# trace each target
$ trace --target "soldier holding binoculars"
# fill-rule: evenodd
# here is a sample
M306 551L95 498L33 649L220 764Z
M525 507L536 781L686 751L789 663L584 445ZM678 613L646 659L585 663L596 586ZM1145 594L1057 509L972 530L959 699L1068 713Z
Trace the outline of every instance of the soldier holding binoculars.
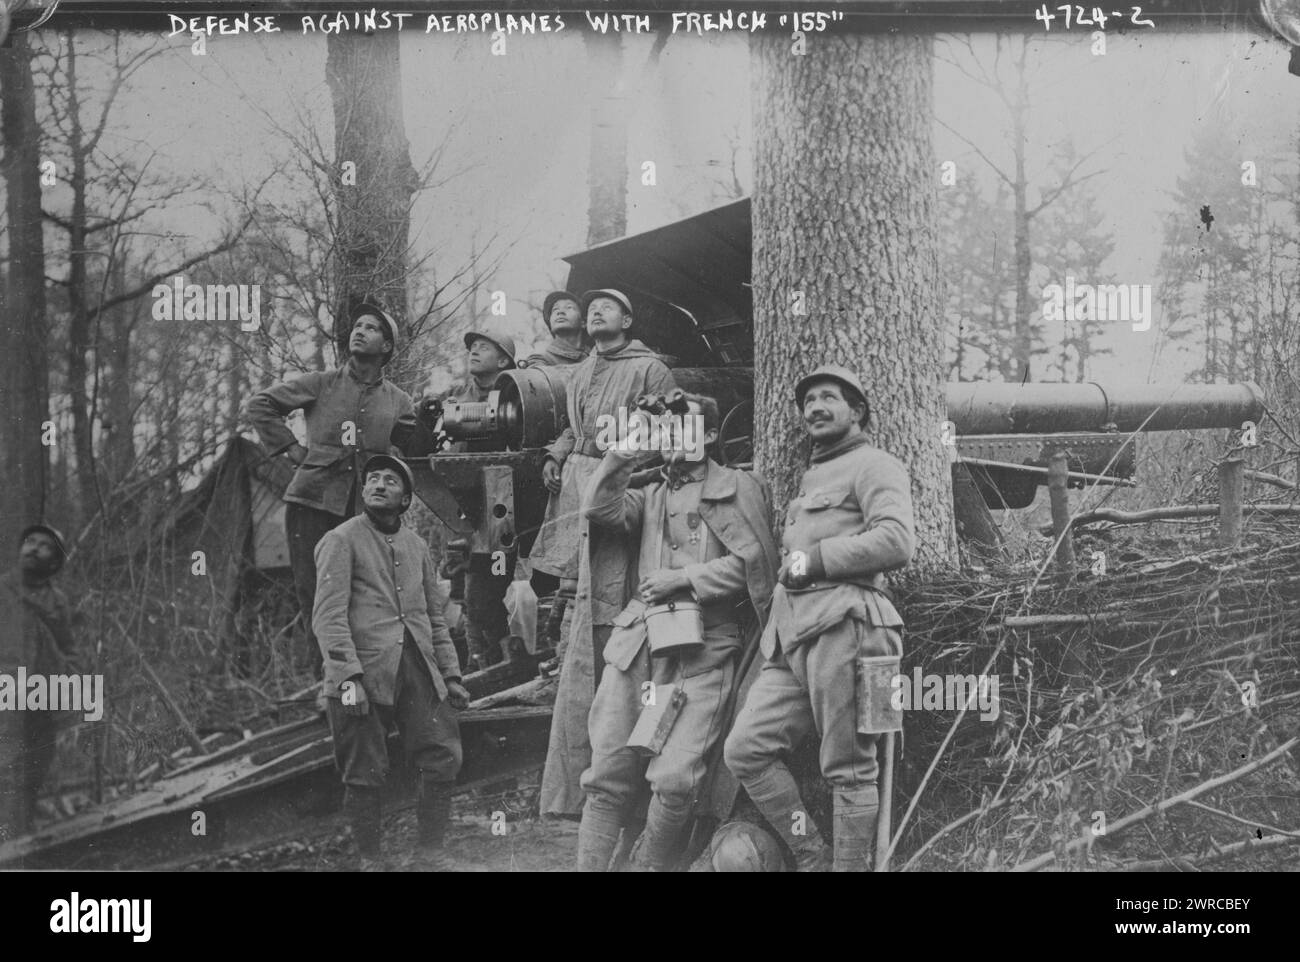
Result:
M775 584L777 556L769 525L770 508L762 480L699 456L692 461L679 431L665 467L649 485L629 491L636 451L629 446L610 446L595 474L584 505L584 521L622 537L623 551L592 585L607 600L625 601L602 652L604 666L589 717L591 764L580 780L586 795L579 835L578 868L582 871L606 871L623 829L633 820L637 802L648 783L652 793L644 829L630 859L634 869L665 871L675 860L714 746L723 735L724 716L747 626L760 617ZM717 439L719 411L713 398L685 395L673 399L682 417L702 419L706 443ZM637 736L650 727L662 735L662 744ZM626 586L637 584L636 596L626 599ZM663 402L646 400L652 411Z

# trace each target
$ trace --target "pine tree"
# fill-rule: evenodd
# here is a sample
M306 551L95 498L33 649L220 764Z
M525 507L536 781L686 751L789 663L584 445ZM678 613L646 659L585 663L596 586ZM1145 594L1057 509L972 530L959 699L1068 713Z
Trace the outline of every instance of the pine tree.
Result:
M404 322L407 314L407 263L412 197L420 182L412 163L403 120L398 33L382 30L372 36L348 32L327 37L326 77L333 101L335 124L335 197L337 213L337 249L338 301L335 313L335 339L346 353L347 319L361 301L378 301ZM399 353L386 375L410 389L418 375ZM344 183L342 175L346 164L355 164L355 185Z
M1272 293L1276 278L1270 276L1267 250L1273 228L1289 216L1260 184L1257 172L1254 184L1245 183L1237 135L1223 123L1206 124L1197 131L1185 154L1186 172L1177 178L1164 228L1164 244L1159 269L1165 333L1172 343L1185 343L1200 355L1196 376L1208 383L1252 378L1260 372L1256 357L1262 345L1259 318ZM1276 169L1282 165L1262 157L1255 160L1257 168Z
M1007 205L1006 186L998 180L993 203L986 200L975 177L958 175L956 185L939 191L940 269L945 282L949 380L1008 379L1012 376L1013 328L1009 321L1013 307L1012 221Z
M822 363L834 361L857 369L870 394L873 442L905 462L912 476L918 548L915 563L922 569L956 562L950 471L939 428L945 418L943 342L936 233L936 167L932 145L932 38L912 35L810 37L806 55L794 53L788 36L754 35L754 158L753 251L757 464L779 508L788 500L804 467L801 425L791 395L798 378Z
M1065 283L1067 276L1074 276L1076 283L1097 285L1117 283L1104 266L1114 252L1115 244L1113 235L1101 227L1104 217L1091 184L1082 186L1063 195L1058 203L1044 212L1034 241L1035 261L1043 285ZM1050 344L1057 343L1056 368L1060 380L1082 382L1088 378L1090 360L1096 356L1110 354L1111 349L1097 347L1094 343L1102 324L1093 317L1054 322L1062 327L1046 328L1043 352L1050 353ZM1077 165L1079 156L1072 138L1066 140L1058 150L1055 166L1062 174Z

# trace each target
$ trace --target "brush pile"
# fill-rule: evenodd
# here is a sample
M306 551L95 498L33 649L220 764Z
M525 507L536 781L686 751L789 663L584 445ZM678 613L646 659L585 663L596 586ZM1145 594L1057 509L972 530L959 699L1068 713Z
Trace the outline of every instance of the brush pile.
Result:
M916 710L905 712L904 755L895 778L893 870L1094 870L1193 869L1207 864L1265 869L1295 862L1300 828L1300 538L1293 523L1278 519L1255 524L1249 542L1228 550L1112 529L1077 545L1080 569L1073 579L1029 568L934 580L902 587L899 600L908 622L904 676L988 675L997 688L996 710Z

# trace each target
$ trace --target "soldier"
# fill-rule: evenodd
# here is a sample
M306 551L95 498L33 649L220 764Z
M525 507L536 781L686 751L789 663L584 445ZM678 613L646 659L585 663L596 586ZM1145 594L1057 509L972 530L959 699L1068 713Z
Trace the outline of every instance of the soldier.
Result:
M885 592L884 572L906 565L915 549L909 476L900 461L870 445L863 431L870 410L859 378L841 365L821 366L799 382L794 393L812 444L810 463L788 508L782 534L782 566L761 648L766 661L725 744L724 759L756 806L794 853L797 871L824 870L827 855L821 836L803 807L797 784L783 760L812 728L820 735L820 770L833 789L833 870L867 871L878 806L876 736L858 732L857 657L901 654L901 620Z
M7 597L5 607L20 615L22 628L12 636L20 648L4 652L0 660L0 670L10 673L23 666L29 675L53 676L73 670L77 649L71 626L71 610L65 594L53 584L53 579L64 564L66 549L62 535L55 528L42 524L32 524L22 531L19 542L18 568L7 573L0 581L0 589ZM20 779L22 825L15 827L20 831L32 827L40 790L55 757L57 717L53 710L29 710L21 713L21 765L9 774Z
M567 291L553 291L544 299L543 316L552 338L543 350L525 359L524 366L571 366L585 359L590 354L583 337L584 330L582 306L578 296Z
M613 447L606 452L584 501L584 517L594 525L623 536L621 564L602 567L592 592L627 602L612 628L595 628L594 632L609 638L603 646L604 668L589 716L591 766L580 779L586 797L579 834L578 867L580 871L606 871L622 829L632 820L637 799L648 781L652 794L644 831L630 858L634 869L657 871L668 870L676 856L712 751L723 734L722 717L748 627L761 618L775 584L777 553L771 536L769 499L762 480L703 457L688 461L680 441L657 479L643 488L628 490L635 452ZM648 760L628 746L650 683L678 685L686 698L659 754ZM653 652L646 619L647 606L687 601L700 604L702 635L697 650L666 654ZM719 409L712 398L689 395L691 415L703 423L702 442L717 440ZM627 601L624 588L636 583L638 595Z
M368 861L380 854L382 802L381 791L388 768L386 732L395 722L407 754L420 771L421 783L417 813L419 845L436 869L447 867L441 848L450 813L452 790L462 757L457 719L451 709L465 709L469 699L443 612L445 601L438 588L436 570L425 541L400 520L411 503L414 484L410 469L398 458L380 454L367 460L364 469L364 512L324 534L315 553L319 582L313 614L315 633L325 660L325 695L337 766L345 786L344 807L359 854Z
M412 398L383 377L383 371L398 345L398 328L394 318L374 305L364 304L353 311L347 363L335 370L302 375L277 383L253 396L245 405L245 413L270 456L283 455L295 465L296 471L285 493L285 523L296 594L306 626L309 657L317 674L320 669L320 657L310 624L316 583L314 551L323 535L359 511L359 474L367 456L403 447L415 426ZM301 409L306 423L307 446L299 444L283 418Z
M465 571L464 594L467 644L473 669L481 669L500 662L509 656L509 624L504 598L516 571L517 551L506 551L504 560L482 553L471 554ZM452 399L464 402L486 402L501 372L515 368L516 349L513 338L493 326L465 334L464 340L467 350L467 380L451 394ZM462 452L490 449L491 441L469 441L455 443L449 450Z
M549 366L561 369L567 379L573 374L577 363L588 357L590 352L585 340L582 308L579 296L567 291L552 291L544 300L543 315L552 337L550 342L541 352L533 354L522 363L524 367ZM552 646L559 646L563 618L572 589L572 581L567 592L559 593L560 579L554 575L534 569L529 582L538 596L554 595L544 632L546 638Z
M513 339L502 330L491 326L484 326L479 330L466 333L463 339L467 350L467 379L449 393L451 399L463 402L482 402L487 400L500 374L516 367L516 349Z
M633 324L632 305L624 293L606 288L583 294L588 333L596 344L592 354L577 365L567 389L568 425L548 450L542 478L550 494L542 526L530 555L534 570L559 578L561 594L575 599L570 603L561 645L573 648L572 638L582 634L577 650L564 654L541 797L542 813L579 814L583 802L578 778L587 765L589 750L587 717L594 691L595 655L591 645L593 625L610 627L624 604L621 598L599 599L579 586L580 546L585 541L586 525L580 514L580 500L604 453L597 444L601 414L617 418L620 406L631 412L639 395L666 394L677 388L670 372L656 354L628 333ZM589 543L582 552L581 563L588 571L603 571L604 562L596 543Z

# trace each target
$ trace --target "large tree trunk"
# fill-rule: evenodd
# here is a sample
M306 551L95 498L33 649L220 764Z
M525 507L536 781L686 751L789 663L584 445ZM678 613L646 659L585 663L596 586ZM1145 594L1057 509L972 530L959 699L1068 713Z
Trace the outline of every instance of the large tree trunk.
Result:
M42 230L40 170L41 131L37 126L29 33L12 34L7 45L0 48L0 141L5 146L0 167L5 182L8 235L8 267L0 298L0 416L0 571L11 571L22 526L42 518L45 494L46 454L41 437L48 410L45 274ZM19 782L22 712L5 711L0 712L0 842L26 829ZM25 612L0 610L0 663L7 671L20 662Z
M588 247L624 236L627 230L627 211L628 151L622 38L622 34L583 33L588 59L588 68L596 95L591 106L591 129L589 165Z
M7 46L0 48L0 140L5 144L0 168L5 178L8 227L8 264L5 306L0 312L0 328L4 333L4 406L0 418L7 435L0 451L5 467L3 475L9 494L1 523L15 535L22 524L42 516L45 496L46 452L41 440L42 425L48 416L47 328L40 174L42 134L36 119L29 33L13 33ZM11 538L0 543L7 552L14 542Z
M758 35L752 40L754 75L755 186L753 208L753 286L755 317L756 458L758 470L771 485L778 509L786 503L804 467L807 447L791 396L796 379L822 362L836 361L859 371L871 397L873 443L904 461L911 473L918 534L917 566L947 566L957 559L949 463L940 437L946 415L943 372L944 342L936 231L935 167L931 141L932 101L931 38L918 36L813 37L807 56L792 55L788 36ZM806 317L792 313L792 293L803 291Z
M1014 250L1016 290L1012 378L1017 384L1030 381L1034 338L1033 311L1042 302L1031 302L1029 288L1032 259L1030 245L1030 216L1027 195L1028 188L1025 155L1026 121L1027 104L1023 96L1016 102L1013 112L1013 144L1015 168L1013 186L1014 206ZM1018 76L1022 92L1025 81L1023 58Z
M99 506L92 433L93 415L87 390L90 325L87 290L87 169L79 90L77 86L77 47L70 31L67 36L67 109L70 126L68 145L71 161L70 181L73 193L69 233L69 327L67 351L67 379L74 421L74 445L78 483L80 519L92 517Z
M326 77L332 94L335 124L335 168L333 179L337 210L337 239L335 339L341 356L347 353L346 319L353 308L363 300L377 300L404 324L407 306L406 259L409 237L411 199L418 185L404 129L398 34L383 30L371 36L355 33L331 34L327 41ZM400 360L386 373L409 389L416 372L403 373ZM344 164L355 164L355 186L343 183Z

